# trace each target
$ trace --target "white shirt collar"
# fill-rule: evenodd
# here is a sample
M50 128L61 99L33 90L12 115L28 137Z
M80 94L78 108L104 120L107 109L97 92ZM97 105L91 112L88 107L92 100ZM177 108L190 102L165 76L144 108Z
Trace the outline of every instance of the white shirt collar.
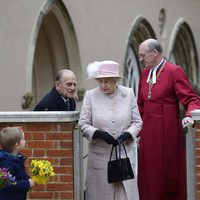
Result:
M153 72L152 79L152 83L155 84L156 82L156 72L159 66L160 66L164 59L162 59L160 63L156 66L154 68L150 69L149 74L147 79L147 83L149 83L151 75Z
M70 100L68 99L66 99L62 96L61 96L64 101L65 102Z

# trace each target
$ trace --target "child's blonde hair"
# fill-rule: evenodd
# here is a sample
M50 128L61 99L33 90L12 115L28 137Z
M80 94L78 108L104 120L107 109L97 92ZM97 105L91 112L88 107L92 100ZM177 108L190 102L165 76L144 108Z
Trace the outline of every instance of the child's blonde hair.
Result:
M16 144L19 143L23 136L23 130L19 127L6 127L2 129L0 133L0 144L1 148L9 152L12 152Z

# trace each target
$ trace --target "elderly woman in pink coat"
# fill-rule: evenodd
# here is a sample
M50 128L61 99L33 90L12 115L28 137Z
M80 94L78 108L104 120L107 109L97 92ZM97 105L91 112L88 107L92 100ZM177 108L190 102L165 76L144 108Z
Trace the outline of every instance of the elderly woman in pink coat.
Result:
M88 162L86 180L86 200L139 200L136 172L134 179L124 181L115 183L108 183L107 178L107 166L112 146L117 144L118 139L124 141L128 157L130 158L133 170L135 162L134 144L137 140L136 138L142 126L142 121L138 109L135 97L132 89L117 84L120 77L119 72L119 64L113 61L104 61L100 62L95 62L90 64L87 68L89 78L94 78L100 86L86 92L80 116L79 125L81 131L84 137L86 137L89 142L88 151Z

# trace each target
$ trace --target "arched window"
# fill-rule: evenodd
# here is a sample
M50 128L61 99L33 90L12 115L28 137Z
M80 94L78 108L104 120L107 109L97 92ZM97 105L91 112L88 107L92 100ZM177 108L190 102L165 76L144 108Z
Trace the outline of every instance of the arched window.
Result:
M194 39L192 32L188 24L182 19L178 21L177 25L176 25L172 35L172 42L170 48L170 53L169 57L170 61L178 65L180 65L184 69L188 76L192 84L197 86L199 83L199 75L198 60L195 42Z
M200 94L200 89L198 85L198 79L199 75L198 62L196 47L193 35L191 30L188 24L182 19L180 19L177 23L172 33L172 36L171 43L169 46L170 52L168 57L171 62L176 64L180 66L184 69L188 76L190 80L190 82L199 94ZM180 107L181 117L184 117L185 113L185 112L182 105L180 103Z
M138 86L140 73L143 66L140 64L138 54L138 50L140 43L149 38L156 38L155 34L150 24L149 24L147 20L142 17L138 17L134 24L129 37L127 47L125 58L124 67L124 74L125 78L124 81L124 85L133 88L134 92L137 97L138 90Z

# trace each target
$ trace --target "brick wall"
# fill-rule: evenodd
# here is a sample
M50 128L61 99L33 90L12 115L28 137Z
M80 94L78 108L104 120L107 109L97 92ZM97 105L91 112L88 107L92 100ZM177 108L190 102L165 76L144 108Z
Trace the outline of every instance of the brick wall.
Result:
M196 148L195 147L196 163L196 199L200 199L200 120L199 120L195 122L195 146Z
M22 154L28 157L26 161L27 171L30 175L29 168L30 163L32 159L47 159L52 162L55 172L55 176L49 180L51 181L46 185L39 185L34 188L30 193L29 191L28 199L73 199L73 150L72 131L74 127L74 123L26 123L1 123L0 128L8 126L22 126L25 133L26 145L26 149L21 151Z
M193 166L191 166L189 162L188 166L187 171L191 172L190 176L187 178L191 180L187 182L189 183L188 187L188 200L192 200L194 199L199 200L200 198L200 109L198 109L191 112L192 119L193 119L195 123L194 126L194 131L191 132L191 138L193 138L193 148L192 148L189 150L194 152L193 153L189 152L190 153L189 156L192 155L194 162ZM191 192L192 193L194 193L195 194L190 196ZM193 181L189 178L192 177ZM193 187L194 189L194 190L192 189Z
M74 148L74 138L73 134L76 123L77 120L72 119L72 121L66 117L61 115L61 120L57 119L57 115L55 119L50 118L49 120L46 118L33 118L36 112L32 114L31 113L32 117L27 116L25 117L29 119L22 120L23 117L19 117L18 121L11 117L11 120L4 120L4 118L1 119L1 111L0 114L0 129L7 126L22 126L25 133L26 148L20 152L27 157L26 164L27 173L31 176L30 169L30 164L32 159L45 159L50 160L54 168L55 176L51 178L47 185L38 185L31 190L28 194L27 199L36 200L55 199L59 200L60 199L72 200L74 199L78 200L81 199L81 195L75 192L82 188L75 189L76 185L79 185L79 181L75 179L76 168L80 170L80 166L74 166L75 160L79 160L74 152L78 152ZM78 140L75 146L80 145Z

